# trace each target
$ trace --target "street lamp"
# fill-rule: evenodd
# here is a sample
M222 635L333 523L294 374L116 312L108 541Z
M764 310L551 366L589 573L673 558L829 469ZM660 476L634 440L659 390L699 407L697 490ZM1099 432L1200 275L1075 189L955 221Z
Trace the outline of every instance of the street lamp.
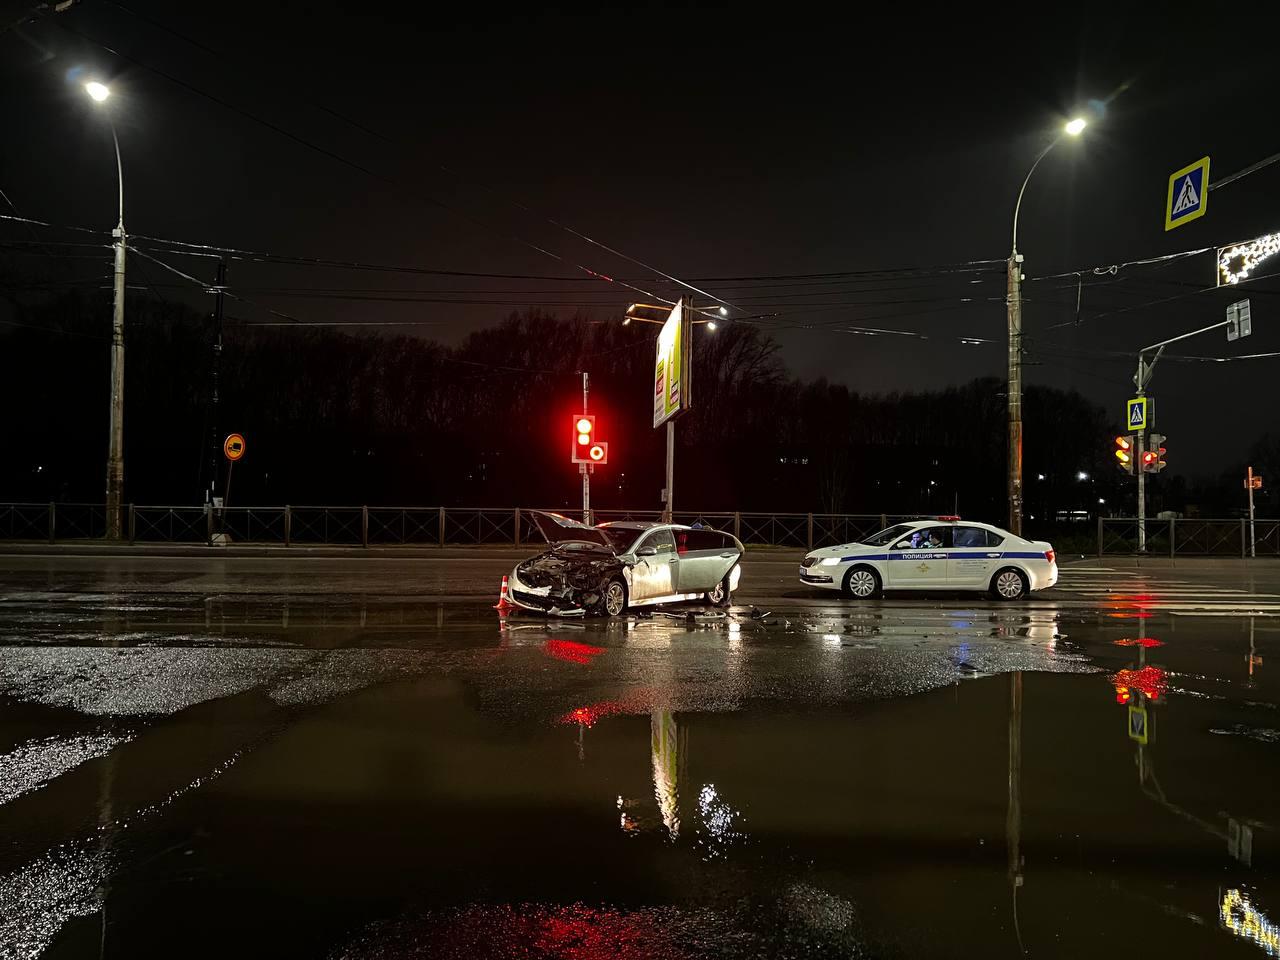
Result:
M124 307L126 242L123 218L123 180L121 156L115 128L108 114L117 164L118 202L118 224L112 232L114 240L114 291L111 346L109 441L106 488L106 537L117 541L121 536L123 472ZM89 81L84 84L85 91L95 103L105 103L110 96L110 89L98 81Z
M1008 476L1009 530L1016 535L1022 535L1022 458L1021 305L1022 257L1017 250L1017 227L1021 204L1029 180L1044 157L1065 137L1077 137L1088 123L1083 117L1077 117L1066 123L1061 134L1053 139L1036 157L1027 174L1018 193L1013 219L1011 255L1007 265L1008 380Z

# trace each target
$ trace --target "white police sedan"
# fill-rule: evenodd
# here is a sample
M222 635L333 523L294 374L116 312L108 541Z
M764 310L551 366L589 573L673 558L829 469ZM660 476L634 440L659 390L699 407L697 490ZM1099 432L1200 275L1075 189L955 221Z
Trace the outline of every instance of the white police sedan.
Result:
M1030 541L988 524L961 521L959 517L946 516L899 523L875 534L863 541L815 550L806 555L800 567L800 581L806 585L841 591L845 596L863 599L878 597L883 590L971 590L988 592L996 600L1014 600L1056 584L1058 574L1054 551L1047 541Z

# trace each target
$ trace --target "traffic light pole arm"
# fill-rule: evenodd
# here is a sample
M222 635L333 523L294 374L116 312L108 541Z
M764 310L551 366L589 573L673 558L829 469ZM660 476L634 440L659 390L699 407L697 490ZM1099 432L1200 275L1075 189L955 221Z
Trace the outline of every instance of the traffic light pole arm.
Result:
M1230 325L1231 320L1226 320L1152 344L1141 349L1138 355L1138 369L1134 378L1134 382L1139 394L1143 394L1151 379L1156 364L1167 345L1207 332ZM1155 350L1155 354L1148 363L1145 359L1145 355Z

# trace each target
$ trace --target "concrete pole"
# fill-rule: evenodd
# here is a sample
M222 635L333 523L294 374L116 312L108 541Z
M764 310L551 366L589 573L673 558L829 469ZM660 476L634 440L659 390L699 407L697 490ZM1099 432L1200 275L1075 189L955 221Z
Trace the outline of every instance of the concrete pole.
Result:
M1021 257L1014 247L1007 265L1008 382L1007 391L1008 427L1008 530L1018 537L1022 534L1023 498L1022 483L1022 362L1021 337L1022 333L1021 298Z
M118 541L121 537L121 517L124 467L123 462L124 322L126 237L123 219L123 191L122 168L118 141L113 125L112 132L117 162L119 205L118 223L112 234L115 239L113 288L114 292L111 345L109 440L106 486L106 538Z

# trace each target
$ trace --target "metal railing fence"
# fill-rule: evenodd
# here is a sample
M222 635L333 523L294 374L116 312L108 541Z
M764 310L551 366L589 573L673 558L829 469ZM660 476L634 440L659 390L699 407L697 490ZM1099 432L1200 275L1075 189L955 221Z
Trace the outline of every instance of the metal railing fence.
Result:
M1250 526L1247 519L1175 519L1145 520L1146 539L1145 554L1155 556L1250 557ZM1139 521L1135 518L1097 518L1097 556L1139 554ZM1280 519L1257 519L1254 524L1253 533L1256 556L1280 557Z
M129 543L194 544L220 542L287 546L300 545L369 546L536 545L543 542L529 508L332 506L226 507L130 504L122 508L121 528ZM676 523L704 525L731 532L749 545L812 548L854 541L903 518L881 514L817 514L786 512L677 511L673 518ZM102 504L0 503L0 540L57 542L103 539L106 529L106 511ZM659 521L661 510L593 510L592 522ZM552 511L577 517L578 513L561 509Z
M129 504L122 508L121 527L129 543L208 544L225 538L230 543L274 545L386 546L538 545L543 542L529 508L449 507L320 506L230 507L216 510L207 506ZM857 541L880 529L910 517L893 515L739 511L676 511L674 522L709 526L731 532L748 545L807 549ZM0 541L90 541L104 538L107 526L105 505L79 503L0 503ZM1247 519L1147 519L1145 554L1157 556L1249 556L1250 545ZM1139 553L1137 518L1097 519L1096 546L1097 556ZM1258 519L1253 530L1257 556L1280 557L1280 519ZM605 509L593 511L593 522L658 521L662 511ZM578 517L576 512L561 509L550 511Z

